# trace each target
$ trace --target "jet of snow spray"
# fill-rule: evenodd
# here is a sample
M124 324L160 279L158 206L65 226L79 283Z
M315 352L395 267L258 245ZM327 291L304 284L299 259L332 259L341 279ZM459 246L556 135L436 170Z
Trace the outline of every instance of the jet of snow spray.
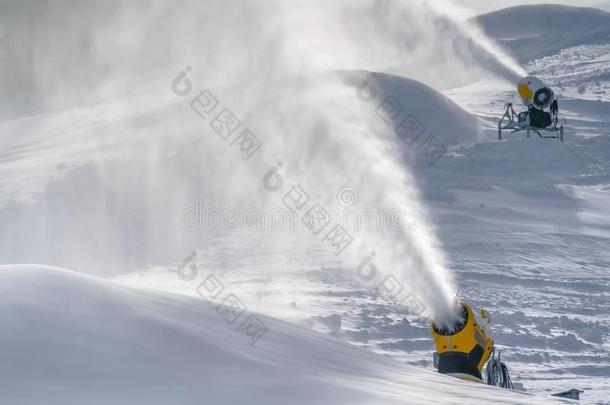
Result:
M88 157L95 163L93 171L96 187L94 192L80 177L69 186L70 194L56 195L57 202L13 219L15 233L38 242L19 249L20 258L45 261L45 255L67 252L47 262L77 268L112 259L123 265L127 256L142 255L145 263L177 256L183 247L206 238L176 230L176 217L197 197L204 205L269 208L276 207L282 196L261 188L261 178L280 160L285 183L303 185L321 204L332 205L336 191L348 185L357 189L361 206L408 211L410 224L397 232L359 232L341 258L358 264L364 252L376 251L374 264L381 273L393 275L423 303L431 316L442 321L453 317L455 287L451 271L420 198L416 179L401 159L395 135L368 106L358 100L354 89L336 78L332 71L363 70L390 73L419 80L439 90L470 83L473 76L500 74L504 77L519 69L498 58L499 52L482 34L470 32L428 2L420 1L341 0L332 2L301 0L286 2L271 0L230 2L212 0L171 3L113 3L99 19L93 5L83 18L83 5L64 12L52 8L39 25L45 32L23 34L37 36L23 44L39 63L15 60L14 72L23 70L47 109L58 109L77 102L100 103L168 92L168 84L182 71L190 84L189 100L206 88L264 143L257 157L246 162L237 158L181 98L179 107L148 114L157 124L138 127L147 116L138 110L136 120L113 122L112 132L120 134L120 144L132 142L134 146L112 156L95 126L89 135L93 141L79 149L79 160ZM87 222L100 240L90 246L80 233L71 233L84 219L76 215L57 214L57 207L80 207L85 201L90 208ZM58 236L56 228L44 233L31 223L46 223L55 217L64 233ZM118 225L108 223L107 217L136 210L141 214L135 219L126 215ZM72 252L85 252L94 257L99 245L106 247L100 257L75 258ZM74 21L84 21L78 33L65 29ZM64 70L49 61L67 60ZM136 176L119 176L121 167ZM76 58L71 47L82 50ZM304 236L294 234L294 244Z
M473 20L467 18L472 12L450 0L438 0L430 3L430 6L440 15L444 16L456 28L454 31L461 39L465 36L467 40L454 43L456 46L461 48L460 54L464 55L471 54L471 60L484 67L489 71L513 84L526 75L526 71L509 55L496 43L485 34L476 24Z
M305 185L317 194L324 204L332 204L333 193L348 184L360 190L360 202L363 206L376 207L388 211L395 208L409 213L409 225L397 232L361 232L355 237L354 250L347 250L352 262L359 252L375 251L375 266L386 275L394 275L426 308L429 314L440 322L450 321L455 315L455 287L451 271L420 198L416 179L399 157L400 146L395 136L379 119L370 106L364 106L354 99L353 89L344 87L320 72L363 69L397 73L421 79L441 89L460 80L471 81L473 70L508 76L517 69L494 57L500 52L478 32L474 41L472 32L463 31L458 24L438 13L425 2L388 3L385 10L379 10L379 2L360 1L325 2L298 1L274 6L273 33L269 38L282 38L278 48L273 48L274 58L267 59L274 78L249 92L240 89L241 108L253 117L259 133L267 134L264 152L270 154L267 161L283 160L283 173L294 177L294 183ZM453 83L429 75L430 70L438 70L439 66L450 67L451 73L439 76L452 78ZM456 45L456 38L469 44L464 50ZM256 102L262 99L276 100L273 106ZM268 205L276 201L265 196L261 204Z

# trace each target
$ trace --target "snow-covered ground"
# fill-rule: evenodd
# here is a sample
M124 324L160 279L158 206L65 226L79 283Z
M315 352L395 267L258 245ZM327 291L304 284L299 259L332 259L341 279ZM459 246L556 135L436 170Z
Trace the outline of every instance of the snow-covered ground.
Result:
M374 112L385 96L393 95L448 151L431 166L416 142L396 151L416 181L456 280L460 295L491 313L493 337L514 379L528 394L507 392L435 375L426 308L395 306L357 278L354 266L366 256L338 257L306 229L252 231L214 221L185 228L183 213L199 201L203 210L234 209L241 213L257 206L256 198L225 207L233 185L248 178L239 170L219 184L208 179L231 170L230 158L213 160L223 149L202 147L193 113L167 86L175 72L162 72L164 87L133 98L0 121L0 251L3 263L44 263L73 269L13 265L0 267L0 389L11 404L68 403L376 403L544 403L548 394L572 388L584 389L581 403L610 404L610 77L610 41L603 30L610 14L589 10L536 6L528 11L520 7L485 16L497 29L495 36L514 53L528 71L546 80L556 91L567 126L565 143L515 135L497 142L495 128L505 102L519 103L512 84L490 78L441 92L412 79L378 74L376 102L357 101ZM244 308L244 316L229 326L215 305L232 294ZM252 345L241 322L254 314L263 322L266 332ZM342 210L365 208L367 184L359 184ZM213 280L220 295L202 297L202 281ZM524 12L538 19L550 12L548 22L534 27L522 18ZM561 22L575 34L565 39L554 29ZM396 125L377 116L376 126ZM507 38L512 29L526 37ZM194 277L185 276L193 265L198 271ZM380 232L366 227L353 232Z
M270 403L293 404L331 403L344 404L417 404L421 403L456 404L471 401L508 404L557 402L455 380L418 367L404 365L394 360L279 320L263 317L268 330L255 345L251 345L247 327L228 324L229 315L201 300L128 288L112 282L54 267L22 265L18 266L0 266L1 317L4 332L1 337L3 366L0 370L3 400L11 404L109 404L266 404Z

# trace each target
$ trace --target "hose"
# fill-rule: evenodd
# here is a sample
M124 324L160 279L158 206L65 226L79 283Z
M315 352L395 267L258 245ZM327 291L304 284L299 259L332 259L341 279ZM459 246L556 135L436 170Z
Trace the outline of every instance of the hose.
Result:
M492 356L487 364L486 373L486 384L508 389L514 389L514 386L511 380L509 373L508 368L501 360L501 356L499 351L497 358L495 355L495 348L492 352Z

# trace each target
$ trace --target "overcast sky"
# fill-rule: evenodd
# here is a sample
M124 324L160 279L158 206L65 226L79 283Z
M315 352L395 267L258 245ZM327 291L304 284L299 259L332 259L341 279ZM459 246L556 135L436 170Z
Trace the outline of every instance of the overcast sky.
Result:
M610 10L610 0L577 0L579 1L571 0L537 0L454 0L456 3L467 6L477 13L486 12L506 7L522 4L532 4L549 3L562 4L574 6L586 6L602 8L606 10Z

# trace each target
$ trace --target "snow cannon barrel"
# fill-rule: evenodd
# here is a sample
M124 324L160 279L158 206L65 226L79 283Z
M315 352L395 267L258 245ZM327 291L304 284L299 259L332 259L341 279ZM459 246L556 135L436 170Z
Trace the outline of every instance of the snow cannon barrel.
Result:
M517 85L517 90L522 100L523 104L529 107L534 107L539 110L543 110L549 107L555 99L554 91L538 78L531 76L527 76L519 81Z
M458 319L453 325L442 326L432 322L431 331L436 348L434 355L434 363L439 373L446 374L465 380L482 382L482 370L491 355L495 342L491 339L488 329L490 318L489 314L482 309L478 315L474 312L470 305L464 302L459 302L460 312Z

